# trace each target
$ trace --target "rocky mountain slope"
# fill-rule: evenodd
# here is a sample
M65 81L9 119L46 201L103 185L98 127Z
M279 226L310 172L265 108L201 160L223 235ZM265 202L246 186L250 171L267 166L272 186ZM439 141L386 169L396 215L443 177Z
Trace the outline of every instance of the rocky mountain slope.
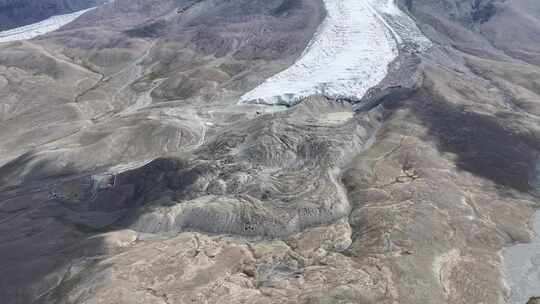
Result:
M0 269L0 298L6 303L510 303L516 299L505 276L505 246L533 240L531 220L539 199L537 185L540 148L539 63L540 4L532 0L497 1L467 0L404 0L395 3L407 19L413 21L431 46L420 51L403 42L391 64L380 63L385 77L357 99L310 95L293 106L238 105L243 95L299 62L327 14L324 0L117 0L88 12L59 30L34 39L0 44ZM399 28L399 22L393 23L381 7L379 13L392 28Z

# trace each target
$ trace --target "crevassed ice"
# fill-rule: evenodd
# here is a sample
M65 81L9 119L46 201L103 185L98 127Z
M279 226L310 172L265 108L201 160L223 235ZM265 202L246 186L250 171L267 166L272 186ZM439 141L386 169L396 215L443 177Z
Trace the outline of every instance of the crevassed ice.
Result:
M398 56L398 46L405 41L415 41L421 47L430 43L420 32L413 21L396 6L392 0L324 0L327 16L300 58L289 68L271 77L254 89L241 97L240 103L294 105L307 96L319 94L334 98L361 99L367 90L381 81L386 76L388 64Z
M63 26L73 21L79 17L83 14L95 8L91 8L67 14L52 16L46 19L39 22L24 26L4 31L0 31L0 43L5 42L31 39L44 34L57 30Z

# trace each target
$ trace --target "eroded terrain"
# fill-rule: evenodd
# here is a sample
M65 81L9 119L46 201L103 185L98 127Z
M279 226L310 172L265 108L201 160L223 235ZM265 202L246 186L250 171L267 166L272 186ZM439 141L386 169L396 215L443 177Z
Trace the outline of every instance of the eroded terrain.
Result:
M327 15L322 0L238 0L170 1L116 0L86 13L67 26L36 39L0 44L0 271L0 298L11 303L512 303L506 280L503 248L534 239L529 222L539 201L532 182L540 152L538 64L537 19L538 4L534 1L449 1L414 0L397 3L406 19L383 19L395 27L412 20L433 46L421 50L411 45L418 32L399 45L399 55L386 67L388 74L359 100L337 100L329 96L309 96L293 107L236 104L242 96L297 62ZM380 16L395 13L395 7L377 1ZM507 36L518 29L515 42L509 45Z

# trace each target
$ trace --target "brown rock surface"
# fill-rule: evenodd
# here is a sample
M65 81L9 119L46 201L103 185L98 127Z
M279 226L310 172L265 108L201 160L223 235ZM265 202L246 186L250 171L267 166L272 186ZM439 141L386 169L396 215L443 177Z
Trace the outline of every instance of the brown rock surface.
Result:
M63 29L34 40L0 45L0 272L0 298L7 303L506 303L508 296L503 280L502 247L531 239L527 223L538 200L531 186L540 152L537 38L540 4L534 1L450 1L413 0L401 2L435 45L430 51L420 54L403 52L383 85L402 81L404 90L377 90L368 108L314 95L291 109L235 105L240 95L296 60L325 14L319 0L225 1L117 1L90 12Z

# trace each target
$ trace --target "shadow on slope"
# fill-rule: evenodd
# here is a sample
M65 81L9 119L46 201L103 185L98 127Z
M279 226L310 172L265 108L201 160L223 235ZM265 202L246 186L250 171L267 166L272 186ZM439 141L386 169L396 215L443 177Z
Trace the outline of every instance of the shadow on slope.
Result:
M428 137L436 142L438 149L444 153L451 153L456 155L455 163L458 168L492 181L502 188L508 187L523 192L529 192L533 189L530 182L535 173L535 166L540 156L540 135L525 126L519 128L498 117L475 112L462 105L453 104L446 101L444 97L433 94L427 90L422 90L412 99L407 102L413 113L428 130Z
M354 118L350 105L343 103L330 104L326 99L303 103L290 112L263 115L251 120L238 123L215 136L192 155L185 153L178 157L160 158L138 169L115 175L75 172L68 176L51 177L47 168L54 167L47 163L39 164L45 170L41 178L16 188L0 192L0 239L0 257L9 262L0 265L4 275L0 281L0 295L14 303L56 303L68 295L76 294L79 288L95 288L100 282L85 282L80 284L79 280L98 280L103 269L91 265L122 248L111 249L108 244L119 238L133 238L133 233L129 229L166 235L192 230L262 237L278 237L310 227L333 222L349 213L348 207L340 192L337 168L352 150L361 149L379 123L379 115L375 114ZM20 168L30 158L27 154L8 166ZM81 275L81 269L91 272ZM177 217L167 222L177 212Z

